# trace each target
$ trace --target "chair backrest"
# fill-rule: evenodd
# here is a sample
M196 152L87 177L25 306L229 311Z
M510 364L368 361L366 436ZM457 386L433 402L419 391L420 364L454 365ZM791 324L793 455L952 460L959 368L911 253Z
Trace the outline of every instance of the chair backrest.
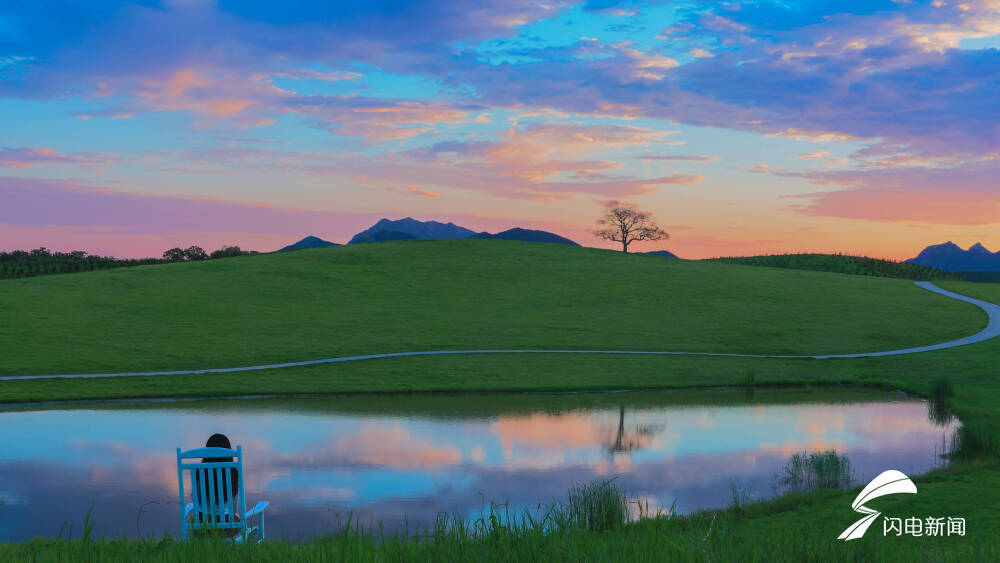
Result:
M177 460L179 495L181 508L181 521L182 539L186 538L188 530L194 529L217 528L229 529L245 527L246 513L244 488L242 447L238 445L235 450L223 448L207 447L184 451L177 447ZM187 503L185 490L190 491L191 502L193 506L192 517L188 517L186 509ZM232 458L232 461L202 462L200 458ZM198 461L185 461L194 459L199 457Z

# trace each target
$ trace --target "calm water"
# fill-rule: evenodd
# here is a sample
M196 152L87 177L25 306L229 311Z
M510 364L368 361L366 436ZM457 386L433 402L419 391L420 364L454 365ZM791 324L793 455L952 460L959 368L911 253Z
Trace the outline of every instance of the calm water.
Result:
M144 403L111 403L48 407L43 410L0 410L0 541L67 534L70 520L77 536L91 504L98 536L178 534L178 509L175 449L199 447L212 432L224 432L245 450L247 505L268 499L268 535L296 537L337 528L350 512L365 524L379 519L389 528L429 524L439 512L473 516L491 501L527 508L559 500L574 482L618 475L618 483L653 507L669 507L675 502L678 513L727 505L732 479L758 497L774 495L774 475L794 451L834 449L849 456L861 481L893 467L911 475L942 464L937 454L955 424L931 424L925 402L856 391L829 392L838 402L807 402L814 396L799 392L758 392L753 401L734 391L675 391L566 395L471 395L370 397L310 397Z

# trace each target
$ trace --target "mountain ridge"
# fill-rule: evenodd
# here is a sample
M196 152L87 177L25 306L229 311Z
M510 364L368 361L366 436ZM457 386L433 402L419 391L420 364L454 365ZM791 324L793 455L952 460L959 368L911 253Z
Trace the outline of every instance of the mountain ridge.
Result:
M380 231L388 231L409 234L414 238L423 239L431 239L468 238L475 234L475 231L450 223L443 223L436 221L420 221L409 217L403 219L393 220L382 218L370 227L358 233L352 237L348 244L354 244L358 242L370 241L374 235Z
M977 271L1000 272L1000 252L992 252L979 242L964 250L952 241L925 247L916 257L906 260L907 263L930 267L951 272L973 272Z
M568 245L573 246L581 246L572 240L550 232L542 230L527 229L516 227L498 233L492 234L484 231L473 235L468 238L487 239L512 240L530 242L539 242Z
M279 249L278 252L302 249L311 248L318 248L334 246L340 246L340 244L331 242L312 235L309 235L294 243L286 246Z

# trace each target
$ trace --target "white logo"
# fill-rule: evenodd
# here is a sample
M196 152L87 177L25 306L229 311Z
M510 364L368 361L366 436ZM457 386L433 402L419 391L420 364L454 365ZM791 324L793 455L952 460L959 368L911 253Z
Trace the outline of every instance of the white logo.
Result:
M917 489L913 482L902 472L895 470L887 470L876 477L860 492L851 505L853 510L865 516L847 528L838 538L847 541L861 538L870 526L882 513L864 506L866 502L889 494L906 493L917 494Z

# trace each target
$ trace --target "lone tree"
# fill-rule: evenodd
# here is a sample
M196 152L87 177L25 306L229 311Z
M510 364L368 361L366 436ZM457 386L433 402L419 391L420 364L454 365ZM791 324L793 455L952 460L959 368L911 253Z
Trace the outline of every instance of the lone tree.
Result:
M622 251L627 254L629 244L638 241L652 241L668 239L670 235L656 225L651 213L642 211L634 204L614 201L607 204L604 214L597 222L599 229L594 231L595 235L603 239L622 243Z
M184 255L186 260L191 261L195 261L204 260L209 258L208 254L199 246L193 245L184 250Z
M185 255L184 250L178 247L174 247L164 252L162 256L164 260L167 260L172 262L183 261L185 260Z

